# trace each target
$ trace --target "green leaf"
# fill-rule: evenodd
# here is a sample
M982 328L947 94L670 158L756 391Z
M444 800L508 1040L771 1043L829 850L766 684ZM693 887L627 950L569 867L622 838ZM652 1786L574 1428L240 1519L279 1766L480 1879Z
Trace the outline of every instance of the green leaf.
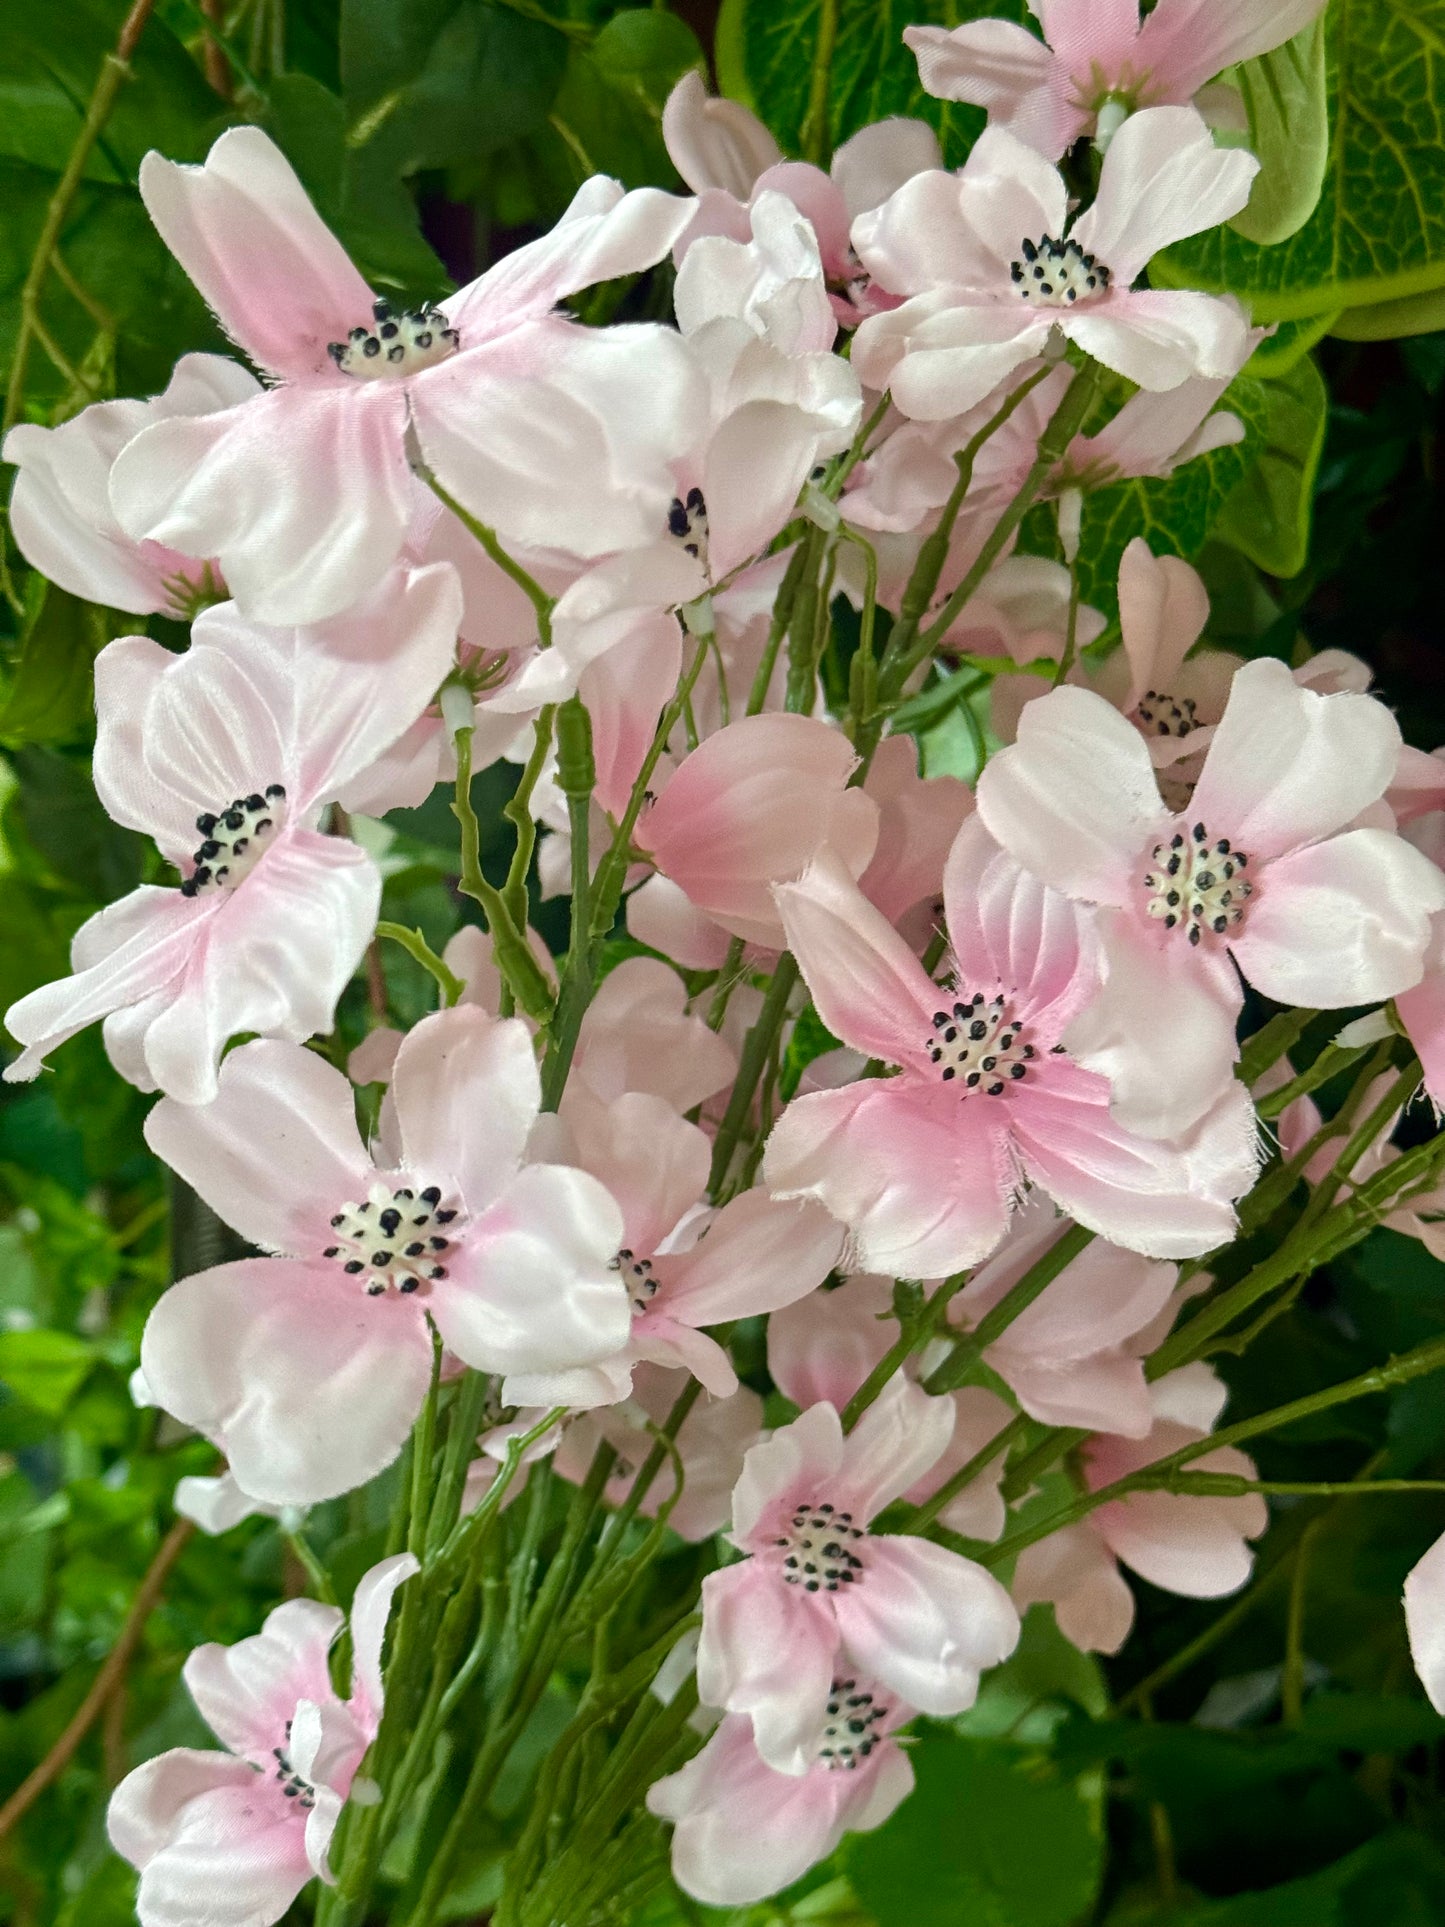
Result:
M594 171L612 174L631 186L675 181L675 175L661 138L659 117L670 88L683 73L706 60L694 33L676 15L650 10L621 12L608 22L590 45L574 44L569 53L566 73L547 116L571 163L571 187Z
M1004 1743L930 1732L909 1752L917 1778L916 1792L883 1829L849 1841L845 1868L861 1903L881 1927L1067 1927L1092 1907L1101 1878L1103 1845L1097 1803L1085 1787L1057 1775L1045 1757Z
M0 741L11 744L73 742L88 733L93 706L92 687L94 655L106 638L98 626L98 611L53 584L47 586L40 608L22 640L20 654L0 715Z
M1400 299L1347 309L1334 319L1329 331L1336 336L1347 340L1366 341L1401 338L1434 333L1445 328L1445 287Z
M1279 323L1254 352L1245 366L1245 374L1263 379L1274 379L1285 374L1331 330L1340 317L1335 311L1319 315Z
M1233 292L1251 303L1256 320L1291 319L1425 293L1445 284L1445 0L1350 0L1330 7L1326 19L1331 141L1322 194L1310 219L1287 241L1265 248L1228 228L1218 229L1168 250L1150 266L1156 284Z
M1265 430L1253 465L1230 496L1216 525L1215 534L1241 551L1268 574L1287 579L1303 570L1308 556L1314 491L1327 423L1328 393L1314 360L1306 355L1282 378L1261 384L1266 409Z
M100 804L85 767L55 751L33 746L19 751L13 759L21 783L16 803L30 841L57 875L93 903L109 902L135 888L141 880L146 842L136 833L113 823Z
M0 1382L19 1399L52 1417L60 1416L91 1369L94 1355L88 1343L68 1332L41 1328L0 1332Z
M896 114L926 118L939 133L947 165L960 165L986 121L981 109L931 98L920 87L916 62L900 37L907 24L955 26L975 19L1001 17L1021 23L1030 17L1022 0L864 0L837 0L838 25L827 94L829 143L833 148L871 122ZM820 21L828 0L723 0L715 52L722 91L749 104L767 123L786 151L797 152L806 114Z
M1323 13L1292 39L1237 69L1237 81L1249 115L1250 146L1262 164L1246 207L1230 224L1239 234L1260 245L1275 245L1299 231L1318 204L1329 153L1325 17Z

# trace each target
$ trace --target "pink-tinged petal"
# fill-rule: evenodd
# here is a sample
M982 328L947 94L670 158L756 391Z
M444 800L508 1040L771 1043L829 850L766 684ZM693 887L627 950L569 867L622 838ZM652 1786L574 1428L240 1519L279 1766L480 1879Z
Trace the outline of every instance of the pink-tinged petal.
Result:
M1138 66L1150 73L1153 89L1168 91L1169 98L1185 100L1215 75L1236 64L1270 51L1306 28L1321 12L1326 0L1164 0L1142 24L1137 44Z
M1401 827L1420 816L1445 810L1445 759L1437 752L1427 754L1402 743L1396 770L1386 799Z
M369 1569L356 1586L350 1613L353 1647L352 1696L349 1709L369 1739L379 1726L383 1703L382 1648L396 1590L421 1569L414 1555L405 1552L388 1558Z
M1146 391L1135 396L1095 436L1078 438L1070 450L1071 461L1086 470L1091 460L1103 463L1125 475L1167 475L1179 464L1213 447L1235 445L1245 437L1243 423L1227 410L1210 415L1228 383L1224 379L1195 378L1164 394L1152 395Z
M1011 1013L1029 1023L1043 1043L1050 1046L1095 990L1101 974L1090 914L1041 882L995 843L978 816L963 824L950 853L944 875L945 914L962 991L1003 989Z
M749 212L750 239L740 242L721 235L703 236L690 245L677 277L673 306L683 335L694 339L709 361L712 342L708 324L724 320L742 324L750 335L763 336L786 356L829 349L838 329L827 296L817 233L785 186L781 193L774 185L797 180L800 169L776 170L760 186ZM801 179L826 194L826 179L809 168Z
M336 1267L269 1258L239 1261L183 1280L164 1295L149 1318L142 1343L143 1370L159 1405L219 1443L244 1489L276 1504L311 1504L363 1485L395 1459L427 1394L432 1352L419 1305L393 1296L370 1299Z
M154 1019L143 1042L146 1062L156 1087L184 1103L206 1103L216 1094L216 1063L229 1037L248 1031L298 1042L331 1029L337 1002L359 963L374 929L381 882L373 861L351 842L300 831L281 837L254 871L207 920L170 1003Z
M1188 1428L1201 1435L1213 1430L1228 1400L1228 1389L1212 1367L1205 1361L1197 1361L1170 1372L1152 1384L1151 1395L1157 1418ZM1130 1463L1147 1463L1151 1454L1136 1454Z
M223 1787L255 1788L255 1770L244 1761L226 1753L180 1747L153 1757L125 1776L111 1796L106 1819L107 1834L114 1849L133 1866L142 1870L171 1840L180 1814L193 1799Z
M1131 676L1127 707L1132 708L1148 689L1171 693L1185 657L1201 635L1209 612L1208 597L1198 573L1174 556L1155 557L1142 537L1136 537L1126 548L1120 562L1118 583L1121 633Z
M1026 1171L1069 1215L1120 1246L1158 1258L1194 1257L1230 1240L1237 1225L1232 1201L1251 1186L1259 1162L1252 1116L1244 1106L1226 1111L1182 1147L1135 1136L1110 1117L1106 1081L1060 1060L1050 1060L1049 1073L1011 1099L1011 1127Z
M682 632L675 616L668 610L638 614L627 638L581 671L577 689L590 717L597 782L595 796L601 807L618 815L624 812L633 785L652 742L662 710L677 685L682 656Z
M1437 918L1432 921L1431 936L1423 961L1424 974L1416 986L1397 997L1395 1008L1420 1061L1426 1090L1438 1112L1445 1108L1445 919Z
M935 294L917 296L900 309L867 318L855 336L854 367L868 387L888 387L900 412L914 420L933 422L959 417L982 403L1045 348L1049 326L1033 318L1039 312L1022 301L1015 306L993 303L955 305L948 289Z
M50 1051L88 1025L126 1007L157 998L182 976L198 940L198 928L211 914L172 890L145 885L91 917L77 934L71 950L76 974L42 986L16 1002L5 1014L6 1029L25 1049L4 1069L5 1082L27 1081L37 1075Z
M855 876L867 865L876 843L877 809L860 789L846 787L856 757L845 736L821 720L788 714L747 717L708 739L686 757L638 828L638 838L663 874L683 887L692 903L736 935L776 948L783 929L769 886L794 880L828 844Z
M217 1097L209 1104L192 1107L166 1097L149 1112L144 1129L149 1147L201 1195L214 1211L252 1244L293 1256L314 1255L331 1242L329 1218L342 1204L364 1198L373 1172L356 1127L353 1089L347 1078L315 1053L287 1043L257 1039L229 1054L220 1070Z
M1223 825L1252 861L1281 855L1343 828L1383 795L1393 778L1401 745L1398 723L1386 707L1372 696L1343 693L1322 696L1298 684L1284 663L1267 658L1248 663L1233 677L1227 707L1216 730L1189 809L1207 824Z
M727 930L693 905L679 885L660 875L653 875L628 896L626 912L627 931L633 938L668 957L678 967L691 970L719 970L725 962L731 945ZM780 932L768 948L780 947L782 941Z
M140 169L140 190L150 216L164 240L228 332L260 366L290 378L322 375L331 368L327 346L370 318L371 292L343 249L320 218L286 159L261 128L246 126L222 133L202 166L180 166L151 151Z
M843 1463L844 1441L838 1412L830 1404L820 1403L805 1410L799 1418L747 1452L733 1495L732 1535L736 1543L746 1548L759 1530L769 1506L792 1495L826 1490ZM770 1542L765 1535L748 1549L758 1550Z
M838 1816L844 1776L819 1765L795 1776L770 1767L759 1753L751 1720L741 1713L725 1717L701 1753L676 1773L654 1783L647 1793L648 1810L674 1824L671 1870L681 1889L706 1905L732 1908L747 1906L789 1886L834 1849L844 1830ZM909 1789L900 1784L898 1799Z
M284 1743L287 1725L299 1700L333 1700L327 1657L344 1620L338 1608L308 1599L288 1600L267 1616L262 1632L228 1646L209 1642L193 1650L182 1667L186 1686L202 1717L231 1752L274 1774L274 1747Z
M1264 1498L1256 1493L1236 1498L1213 1498L1145 1490L1105 1504L1090 1516L1096 1531L1119 1560L1153 1584L1186 1597L1215 1598L1234 1592L1248 1580L1254 1556L1247 1542L1264 1532L1269 1517ZM1198 1437L1193 1428L1162 1420L1144 1442L1098 1437L1087 1448L1087 1477L1095 1489L1139 1469ZM1226 1446L1190 1462L1191 1469L1254 1478L1254 1465L1244 1454Z
M828 390L795 402L789 399L748 400L729 414L713 437L705 456L701 485L708 509L709 551L712 570L719 578L758 555L789 520L804 482L820 463L847 446L855 429L859 404L856 378L846 364L831 356L826 361Z
M674 486L668 464L680 436L689 437L706 411L705 381L678 334L647 323L588 329L546 318L426 369L408 384L412 416L423 454L451 496L510 541L590 557L642 545L664 531Z
M1445 875L1426 857L1399 837L1380 829L1356 829L1269 864L1241 931L1230 945L1243 974L1267 996L1299 1006L1328 1008L1373 1003L1411 988L1420 981L1432 914L1445 907Z
M1109 67L1120 65L1134 52L1139 26L1139 0L1052 0L1029 0L1030 9L1040 20L1045 39L1063 64L1087 72L1095 59Z
M910 908L939 894L946 858L959 828L974 806L967 784L949 776L920 777L916 745L910 737L886 737L875 755L863 788L880 808L878 844L872 861L860 880L862 890L889 921L896 923Z
M882 205L858 215L852 226L852 242L869 273L893 294L922 296L940 285L965 286L981 284L989 273L989 259L968 223L958 177L942 170L931 170L911 177ZM861 346L879 333L875 320L868 321L856 339ZM873 386L871 374L859 367L863 380Z
M737 1061L729 1046L698 1017L687 1014L687 991L676 972L656 958L627 958L605 977L583 1019L573 1071L604 1101L628 1091L649 1091L665 1098L678 1110L685 1112L729 1083Z
M1403 1594L1404 1613L1411 1654L1418 1676L1435 1711L1445 1713L1445 1539L1440 1539L1420 1559L1405 1578Z
M255 1500L242 1490L230 1474L226 1473L212 1478L190 1475L178 1480L172 1496L173 1505L178 1517L189 1519L210 1537L223 1534L251 1516L278 1516L278 1510Z
M775 894L787 943L796 957L823 1022L838 1036L867 1056L928 1071L931 1067L928 1050L934 1036L933 1015L940 1007L941 994L927 976L914 953L881 912L872 907L832 850L824 849L798 882L779 886Z
M1057 160L1082 129L1085 117L1079 110L1070 108L1062 90L1052 85L1056 63L1049 49L1024 28L1005 20L981 20L950 31L938 27L914 26L904 29L904 40L918 59L920 80L926 92L938 98L965 101L986 108L992 125L1004 127L1051 160Z
M892 116L862 129L835 149L830 168L831 177L851 218L881 205L911 177L943 166L937 135L927 121Z
M685 183L697 193L717 188L742 201L747 198L759 174L782 158L776 141L758 118L739 102L708 95L703 75L692 68L675 84L663 108L662 133L668 154Z
M1244 313L1233 300L1190 291L1130 289L1117 285L1103 302L1069 313L1063 330L1082 349L1109 368L1150 391L1170 390L1195 377L1233 378L1251 353L1251 335Z
M584 1085L569 1085L564 1101L564 1136L571 1144L555 1161L579 1165L604 1184L622 1212L624 1244L639 1258L651 1258L688 1212L705 1199L711 1152L711 1142L699 1127L685 1120L666 1099L646 1093L626 1093L605 1106L592 1097ZM534 1159L540 1155L535 1132L531 1152Z
M841 1255L843 1240L839 1225L821 1207L805 1201L784 1203L760 1186L742 1193L720 1209L691 1251L656 1259L654 1269L660 1288L660 1302L668 1317L699 1327L769 1313L796 1302L821 1284Z
M1131 114L1111 140L1104 162L1097 197L1073 228L1073 239L1108 263L1117 281L1127 284L1135 280L1154 253L1168 245L1223 223L1243 208L1260 165L1244 148L1217 148L1204 121L1192 107L1160 107Z
M726 1400L739 1390L739 1380L728 1353L704 1333L667 1316L664 1312L648 1310L634 1320L630 1349L639 1358L659 1367L687 1370L714 1399Z
M482 276L446 300L443 307L451 323L461 331L463 348L502 335L529 319L544 315L567 296L598 283L640 272L662 260L692 218L692 200L648 187L628 192L615 180L595 175L581 186L554 228L536 240L509 251Z
M407 1164L416 1174L455 1190L471 1213L481 1213L503 1194L519 1165L541 1105L541 1088L531 1036L522 1019L495 1019L477 1005L461 1004L423 1019L403 1040L393 1073L392 1090Z
M1234 972L1223 957L1205 958L1185 945L1163 941L1127 914L1104 913L1099 920L1106 961L1105 985L1099 996L1069 1027L1065 1041L1076 1061L1109 1080L1114 1118L1126 1128L1150 1138L1173 1138L1192 1129L1203 1115L1229 1095L1238 1053L1236 1022L1243 995Z
M951 1398L931 1396L905 1378L895 1376L866 1410L845 1440L840 1474L830 1490L835 1497L845 1499L855 1521L866 1526L884 1506L906 1493L931 1471L950 1445L957 1414Z
M1081 1360L1122 1343L1149 1325L1168 1301L1176 1279L1175 1266L1154 1262L1096 1240L1070 1262L1038 1298L1016 1317L994 1349L1052 1365ZM999 1255L976 1273L954 1301L954 1313L969 1325L976 1324L1062 1235L1065 1226L1054 1212L1036 1202L1021 1213L1009 1241Z
M1114 1557L1088 1524L1069 1526L1022 1550L1015 1569L1012 1594L1021 1611L1039 1602L1052 1602L1059 1629L1080 1650L1113 1654L1121 1648L1133 1625L1135 1608L1132 1592L1120 1574Z
M768 1370L779 1390L801 1408L825 1401L841 1410L886 1352L896 1331L892 1310L892 1286L884 1279L858 1275L832 1291L814 1293L770 1316L766 1333Z
M448 1278L431 1284L431 1312L447 1346L470 1366L491 1372L544 1372L595 1363L623 1349L631 1327L630 1303L616 1271L609 1268L622 1240L621 1214L606 1189L586 1173L558 1166L533 1165L518 1172L484 1216L475 1220L447 1255Z
M276 623L317 621L339 613L370 591L395 561L407 531L417 486L405 453L407 398L400 383L378 382L277 389L220 414L163 421L143 431L124 450L112 471L111 496L118 519L127 530L198 557L217 557L237 604L250 618Z
M989 126L974 145L963 171L963 204L968 222L991 255L995 270L983 286L997 286L1000 268L1006 273L1024 235L1063 233L1067 215L1069 193L1059 171L1034 148L1003 127Z
M867 1541L862 1581L836 1595L836 1617L849 1663L875 1677L910 1705L939 1717L955 1715L974 1703L983 1671L1005 1660L1016 1646L1020 1630L1017 1612L1006 1590L984 1568L923 1538L890 1536Z
M813 1762L827 1703L839 1637L831 1612L813 1597L746 1562L711 1574L702 1584L702 1620L697 1659L698 1691L703 1703L751 1715L759 1754L780 1773L803 1776Z
M1008 1147L1005 1118L950 1097L941 1085L935 1095L908 1077L866 1081L793 1099L766 1143L764 1181L781 1197L815 1197L849 1230L859 1267L896 1277L942 1276L985 1259L1002 1238L1016 1181Z
M1048 1425L1110 1430L1128 1438L1145 1437L1155 1420L1140 1360L1124 1353L1102 1351L1095 1356L1057 1362L1033 1359L1021 1351L1002 1352L990 1347L989 1361L1009 1386L1026 1414Z
M978 814L988 831L1019 863L1057 891L1101 904L1125 904L1135 897L1139 859L1166 818L1147 749L1136 730L1109 704L1091 692L1064 685L1026 706L1019 721L1018 741L992 758L980 778L977 793Z

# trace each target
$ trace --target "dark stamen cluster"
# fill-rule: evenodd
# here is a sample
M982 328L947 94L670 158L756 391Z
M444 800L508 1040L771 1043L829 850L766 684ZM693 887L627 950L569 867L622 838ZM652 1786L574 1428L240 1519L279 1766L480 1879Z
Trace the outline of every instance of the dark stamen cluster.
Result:
M1021 297L1033 305L1062 308L1107 292L1111 281L1110 269L1093 255L1084 251L1073 239L1057 240L1045 234L1037 244L1026 238L1021 245L1022 258L1011 262L1010 277Z
M278 1763L274 1776L281 1785L285 1798L296 1799L303 1810L311 1810L315 1805L315 1786L294 1771L285 1748L277 1747L271 1750ZM285 1729L288 1743L291 1735L293 1722L288 1720Z
M1247 853L1233 848L1227 838L1211 842L1204 823L1196 823L1188 837L1179 831L1168 842L1156 845L1152 853L1156 868L1145 874L1144 883L1150 894L1146 910L1152 918L1162 920L1166 929L1183 929L1191 945L1198 946L1206 932L1223 937L1242 923L1254 887L1244 876L1249 860Z
M196 826L204 839L193 854L194 871L180 885L183 896L194 897L210 885L233 889L254 864L275 827L286 793L281 784L270 784L265 791L234 799L222 812L204 812L196 818Z
M848 1549L847 1541L865 1538L865 1529L852 1525L852 1512L838 1511L829 1503L802 1502L795 1507L791 1533L774 1541L783 1554L783 1577L789 1585L801 1585L806 1592L836 1591L863 1578L864 1562Z
M959 1001L933 1014L934 1036L928 1040L927 1051L945 1083L960 1082L960 1096L976 1092L995 1097L1025 1078L1036 1053L1034 1045L1020 1042L1022 1024L1009 1016L1002 994L987 1002L980 991L968 1002Z
M708 527L706 506L701 490L695 486L688 491L686 498L674 498L668 510L668 533L682 544L685 552L706 565L707 557Z
M326 1258L340 1261L342 1270L351 1277L364 1278L367 1295L379 1296L389 1288L411 1295L428 1282L445 1279L449 1274L441 1260L454 1240L440 1232L458 1217L457 1209L441 1206L442 1190L434 1184L418 1193L406 1186L392 1191L378 1184L365 1202L345 1205L329 1220L339 1239L322 1253Z
M647 1258L638 1259L630 1248L621 1248L609 1267L624 1274L624 1282L627 1286L633 1312L640 1315L646 1311L658 1288L658 1281L652 1276L653 1262Z
M328 352L340 372L364 379L412 374L452 355L459 345L459 335L440 310L426 304L418 308L395 313L389 301L379 298L373 305L374 328L353 327L346 341L328 343Z
M1138 704L1137 714L1141 722L1160 737L1184 738L1199 726L1195 698L1187 697L1177 700L1168 694L1149 690Z
M874 1730L888 1715L890 1708L870 1691L860 1689L853 1678L832 1681L819 1757L832 1769L854 1770L869 1757L883 1736Z

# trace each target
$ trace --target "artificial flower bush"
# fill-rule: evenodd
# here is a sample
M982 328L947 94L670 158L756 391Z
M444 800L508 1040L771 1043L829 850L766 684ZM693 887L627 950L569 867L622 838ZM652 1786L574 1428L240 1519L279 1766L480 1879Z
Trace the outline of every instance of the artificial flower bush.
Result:
M723 93L667 10L479 6L471 26L517 46L557 44L555 145L465 183L466 139L432 116L449 60L357 105L325 165L321 79L285 73L286 25L206 10L193 57L142 0L125 19L22 301L3 454L13 470L5 591L21 627L0 729L11 753L24 890L75 855L55 793L96 840L98 888L72 892L8 975L1 1151L22 1174L59 1091L104 1179L73 1213L104 1229L74 1329L41 1330L23 1292L0 1338L8 1413L70 1422L92 1372L115 1378L63 1460L17 1422L17 1545L86 1518L169 1523L93 1689L0 1814L0 1835L71 1798L99 1719L88 1845L51 1891L58 1920L148 1927L986 1919L1010 1926L1246 1920L1191 1832L1168 1735L1202 1786L1221 1727L1277 1776L1325 1773L1330 1845L1253 1882L1271 1920L1340 1921L1375 1863L1427 1909L1445 1873L1417 1819L1438 1742L1445 1635L1439 1417L1445 773L1400 690L1303 619L1316 434L1313 343L1352 303L1288 284L1293 236L1316 220L1304 125L1347 55L1321 0L1046 0L910 26L877 56L915 112L861 117L845 81L869 23L848 5L815 8L806 103L792 117L756 8L725 7ZM135 355L59 243L126 77L156 39L206 135L132 156L144 259L172 291L182 338ZM529 232L447 288L403 202L468 190ZM1221 271L1253 208L1295 199L1286 301ZM1341 1515L1384 1575L1332 1647L1316 1627ZM655 163L572 171L627 101ZM1198 1672L1280 1604L1282 1645L1260 1641L1205 1700ZM54 1635L80 1670L109 1604L67 1596ZM53 282L101 331L74 357L46 319ZM343 85L360 88L382 25L347 11ZM1410 333L1430 291L1388 283L1375 331ZM12 1226L18 1254L60 1208L37 1186ZM590 86L616 86L585 140L569 122ZM1392 1264L1425 1280L1371 1325ZM50 403L26 384L46 356L65 386Z

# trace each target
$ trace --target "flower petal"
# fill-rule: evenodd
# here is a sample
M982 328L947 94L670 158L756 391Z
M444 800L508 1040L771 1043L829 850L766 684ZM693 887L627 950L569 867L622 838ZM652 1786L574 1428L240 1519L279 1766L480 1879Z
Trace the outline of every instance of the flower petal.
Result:
M1005 1660L1018 1642L1018 1615L1004 1587L980 1566L923 1538L892 1535L868 1541L865 1554L866 1569L862 1582L837 1594L836 1614L848 1660L921 1711L942 1717L960 1713L975 1702L981 1672Z
M1073 227L1073 239L1108 263L1117 283L1132 284L1154 253L1171 244L1225 222L1244 207L1260 165L1255 156L1242 148L1217 148L1202 117L1192 107L1166 106L1132 113L1114 135L1105 157L1096 200Z
M496 1019L477 1004L461 1004L423 1019L403 1039L393 1071L392 1090L407 1164L433 1182L448 1178L472 1214L480 1214L503 1194L520 1163L541 1105L541 1088L531 1036L522 1019Z

